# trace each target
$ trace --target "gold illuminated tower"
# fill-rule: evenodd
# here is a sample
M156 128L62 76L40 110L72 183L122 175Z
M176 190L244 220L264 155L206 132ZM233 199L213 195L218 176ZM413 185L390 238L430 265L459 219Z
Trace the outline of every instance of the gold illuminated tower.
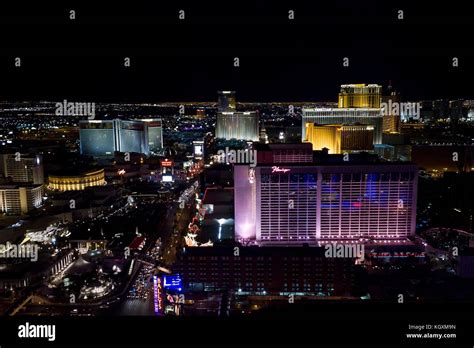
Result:
M391 106L394 104L400 104L400 95L393 91L390 95L382 97L383 119L383 132L388 133L400 133L400 127L401 119L399 113L393 113Z
M364 85L366 84L349 84L345 85L341 85L341 89L339 94L338 103L338 108L381 108L381 92L382 88L380 85L374 84Z
M329 149L328 154L337 154L341 153L341 137L342 125L319 125L312 123L306 123L306 137L305 141L310 142L313 146L313 150L320 150L323 148Z
M328 154L339 154L347 151L351 152L366 151L373 151L374 147L373 148L374 127L370 125L363 125L359 124L353 125L342 125L338 124L330 125L320 125L312 123L306 123L306 137L305 142L311 142L313 150L321 150L323 147L329 149Z

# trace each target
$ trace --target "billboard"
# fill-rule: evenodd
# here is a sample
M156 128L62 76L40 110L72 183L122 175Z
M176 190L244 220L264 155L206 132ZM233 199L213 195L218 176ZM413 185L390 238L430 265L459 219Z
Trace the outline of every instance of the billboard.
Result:
M162 167L172 167L173 165L173 161L171 160L166 159L161 161L160 162Z
M166 289L170 290L181 291L182 289L182 280L179 274L175 274L177 275L167 275L163 276L163 287Z
M165 182L173 182L173 178L172 175L162 175L162 181Z

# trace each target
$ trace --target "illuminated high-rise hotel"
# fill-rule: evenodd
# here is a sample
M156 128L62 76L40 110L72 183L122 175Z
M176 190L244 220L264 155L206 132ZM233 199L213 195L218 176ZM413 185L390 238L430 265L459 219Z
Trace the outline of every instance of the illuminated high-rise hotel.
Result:
M16 154L4 154L0 155L0 174L6 178L10 178L12 182L19 183L28 183L38 185L44 184L42 157L41 155L31 155L18 153Z
M341 143L342 125L316 125L312 123L306 123L306 137L305 142L308 142L312 144L313 150L320 150L323 148L327 148L329 154L337 154L341 153Z
M259 141L259 120L258 113L254 111L250 111L248 112L219 112L217 115L216 132L215 137L229 140L233 139L240 140Z
M373 151L374 149L373 143L374 133L374 127L370 125L342 125L341 144L341 148L342 152L347 151L351 152L356 151Z
M335 124L348 125L355 125L359 124L373 127L373 144L382 144L383 122L383 115L381 109L370 109L356 108L352 109L336 108L308 108L303 109L302 122L303 122L302 129L302 141L306 141L306 123L313 123L321 125L331 125Z
M116 120L82 120L79 122L80 136L80 146L81 154L96 157L110 157L114 155L114 152L121 152L140 153L148 155L150 151L155 154L163 147L161 119L129 120L114 119Z
M237 240L260 244L315 244L322 241L339 240L354 240L367 239L400 241L415 233L417 186L417 166L409 163L349 163L339 164L329 160L327 163L309 164L260 164L253 168L247 165L236 165L234 169L235 197L235 232Z
M383 132L390 133L400 133L401 118L400 113L393 113L389 106L395 103L400 103L400 96L397 92L392 92L389 96L385 96L382 98L383 102L382 101L383 115Z
M162 120L158 118L151 119L144 119L140 120L145 123L149 150L151 154L156 154L160 153L163 148L163 139Z
M44 194L44 189L43 185L24 185L15 184L13 185L0 185L0 212L15 215L25 214L34 209L39 208L42 204L42 198Z
M146 127L145 123L141 121L130 120L118 120L117 124L118 126L119 143L119 147L116 151L122 152L139 153L148 154L149 152L148 136Z
M80 152L82 155L98 157L105 156L113 156L115 151L119 148L118 141L118 132L116 131L115 120L81 120L79 123L80 147Z
M329 154L339 154L343 152L364 151L373 151L374 149L373 143L374 127L367 125L318 125L311 123L306 123L306 137L305 142L311 143L313 150L320 150L327 147Z
M236 106L235 91L218 91L218 109L215 133L215 137L227 140L236 139L234 140L259 141L259 120L258 113L254 111L244 112L236 112Z
M373 127L373 144L382 144L383 122L383 111L381 107L381 93L382 87L375 84L350 84L348 85L342 85L339 95L338 102L338 108L304 108L302 111L302 141L307 140L306 129L306 123L315 123L321 125L339 124L344 126L349 125L365 125Z
M367 85L363 84L349 84L345 85L341 85L341 88L338 99L338 108L381 108L381 96L382 86L375 84L371 84Z

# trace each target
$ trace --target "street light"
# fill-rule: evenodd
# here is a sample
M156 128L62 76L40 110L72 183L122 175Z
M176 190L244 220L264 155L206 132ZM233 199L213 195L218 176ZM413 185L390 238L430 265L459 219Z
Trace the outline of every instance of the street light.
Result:
M226 223L227 221L227 219L221 218L219 219L217 219L217 221L219 224L219 229L218 238L220 241L221 237L222 225Z

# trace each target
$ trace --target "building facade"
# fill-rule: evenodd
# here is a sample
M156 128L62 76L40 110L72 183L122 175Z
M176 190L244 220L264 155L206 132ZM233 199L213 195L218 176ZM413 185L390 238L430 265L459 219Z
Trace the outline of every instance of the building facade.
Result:
M401 117L400 112L394 113L388 106L396 103L400 106L401 99L400 94L396 92L393 92L389 95L382 97L383 119L383 132L392 133L400 133L400 127Z
M254 168L244 165L235 165L234 170L234 181L235 189L239 194L235 196L235 236L237 240L260 244L289 244L316 243L326 240L357 240L361 238L378 239L402 239L414 234L415 230L418 166L411 164L382 163L356 164L322 164L318 165L308 164L261 164Z
M88 187L101 186L106 185L105 176L105 172L103 168L103 169L86 171L81 173L64 175L49 175L48 179L49 183L48 188L52 190L64 191L83 190Z
M346 258L327 258L324 254L324 248L318 247L249 247L239 246L239 256L234 256L233 247L216 246L199 248L187 248L185 252L180 254L173 270L182 276L184 289L194 291L231 291L243 295L285 295L298 293L302 295L327 296L333 296L349 294L353 291L355 283L354 268L354 259Z
M331 125L338 124L346 126L347 125L361 125L372 126L374 135L373 140L373 144L382 144L383 124L383 116L382 109L354 108L350 109L340 108L304 108L302 115L302 141L305 141L307 137L306 132L306 124L310 123L322 125Z
M121 152L149 154L148 131L145 122L137 121L119 120L117 123L118 130L119 148L115 151Z
M0 211L5 213L15 215L25 214L34 209L39 208L42 204L42 199L44 192L43 185L20 186L18 185L2 185L0 188Z
M162 147L162 129L161 120L157 119L133 120L124 120L117 119L113 120L82 120L79 122L80 138L80 148L81 154L96 157L110 157L114 156L114 152L133 153L139 153L147 155L150 153L150 145L152 148L152 152L157 153Z
M148 145L150 153L155 155L160 153L163 148L163 135L162 120L158 118L153 119L145 119L141 120L146 123L145 124L147 132Z
M229 112L220 112L217 114L216 131L215 137L227 140L233 139L240 140L259 141L259 120L258 113L254 111L244 112Z
M373 127L365 125L317 125L310 123L306 123L306 137L305 141L311 143L313 147L313 150L320 150L327 147L329 154L339 154L343 152L364 151L373 151Z
M342 125L341 144L341 148L342 152L367 151L373 151L374 149L373 141L374 137L374 127L369 125Z
M329 154L337 154L341 153L341 145L342 125L316 125L312 123L306 123L306 137L305 142L311 143L313 150L321 150L322 148L326 148L329 150Z
M118 133L116 130L116 125L114 120L82 120L79 122L80 142L80 153L83 155L98 157L103 156L113 156L115 151L119 148L119 140Z
M345 126L352 125L363 125L372 126L374 130L373 144L381 144L384 127L383 110L381 106L382 100L382 86L375 84L348 84L341 86L340 92L338 98L338 108L303 108L302 113L302 141L307 140L306 127L306 123L315 123L319 125L332 125L336 124Z
M308 143L298 143L294 144L290 143L274 143L268 144L256 143L252 146L257 152L257 163L309 163L313 162L313 154L312 145Z
M341 85L338 101L338 108L381 108L381 100L382 86L375 84L371 84L367 85L363 84L349 84L345 85Z
M5 178L9 178L16 183L30 183L36 185L40 185L44 183L44 179L42 158L40 155L32 156L18 153L16 154L2 154L0 158L0 172Z

